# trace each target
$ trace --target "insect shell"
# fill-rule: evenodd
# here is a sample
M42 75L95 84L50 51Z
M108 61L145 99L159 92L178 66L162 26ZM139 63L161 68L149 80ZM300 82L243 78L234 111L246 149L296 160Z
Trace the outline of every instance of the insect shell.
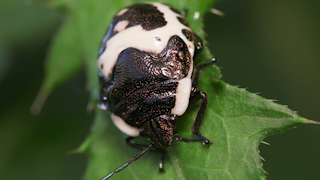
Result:
M100 108L111 112L111 118L116 126L124 133L129 136L125 139L130 146L143 150L130 160L102 179L108 179L115 173L123 169L150 150L160 150L163 154L159 164L159 169L164 172L163 163L165 157L165 153L164 149L172 144L174 139L187 142L194 141L201 141L204 145L208 146L212 143L200 134L199 130L204 112L206 107L207 97L203 91L196 91L200 70L204 67L213 63L214 59L206 63L202 63L201 67L196 69L193 76L193 81L191 78L193 67L194 54L198 52L202 49L202 41L191 31L186 20L179 11L170 6L159 3L146 3L142 4L136 4L119 11L113 19L106 34L103 39L99 51L98 63L100 86L100 95L98 100L98 104ZM187 109L190 102L194 102L202 98L202 102L197 117L194 124L193 131L198 138L191 139L179 137L173 126L177 120L177 116L183 115ZM150 145L138 145L130 141L135 137L139 136L140 134L145 136L150 141Z

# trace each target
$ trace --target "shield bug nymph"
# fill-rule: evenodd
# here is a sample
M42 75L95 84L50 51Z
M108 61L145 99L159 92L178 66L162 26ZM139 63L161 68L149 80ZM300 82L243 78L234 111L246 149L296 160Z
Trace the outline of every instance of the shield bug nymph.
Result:
M214 63L216 59L214 58L193 68L194 57L203 49L202 40L192 32L185 18L177 9L161 3L144 3L133 5L119 11L113 19L106 34L103 39L99 51L98 66L99 70L100 92L98 103L100 108L111 112L111 117L114 123L126 136L127 144L142 151L102 179L108 179L114 174L122 170L150 150L157 150L163 153L159 163L159 171L164 171L163 162L166 156L165 148L172 145L174 139L187 142L201 142L208 147L212 143L199 132L207 104L207 97L204 91L197 91L198 82L201 69ZM174 127L178 117L184 114L190 104L194 103L201 99L202 101L192 128L196 138L184 138L180 137ZM150 141L149 145L135 144L132 139L142 134Z

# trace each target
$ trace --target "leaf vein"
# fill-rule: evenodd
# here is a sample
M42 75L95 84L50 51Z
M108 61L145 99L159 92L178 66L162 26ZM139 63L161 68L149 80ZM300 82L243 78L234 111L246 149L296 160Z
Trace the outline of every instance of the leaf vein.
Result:
M167 151L167 153L168 153L170 157L170 161L171 161L176 172L176 173L178 176L180 180L185 180L185 176L184 178L182 171L181 173L181 168L178 162L178 159L171 153L169 152L171 151Z

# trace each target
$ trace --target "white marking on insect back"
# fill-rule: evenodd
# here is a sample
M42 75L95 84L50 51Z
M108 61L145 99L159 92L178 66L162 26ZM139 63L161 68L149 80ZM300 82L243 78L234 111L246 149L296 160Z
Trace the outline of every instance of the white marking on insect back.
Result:
M193 64L190 64L190 69L187 76L186 77L179 80L178 85L176 89L175 106L172 108L171 113L171 114L180 116L184 114L188 108L191 91L192 86L192 82L191 77L193 69Z
M119 21L114 27L114 31L121 32L122 31L128 26L129 22L130 21L122 20L124 21Z
M124 121L121 117L116 115L112 113L111 116L111 118L116 126L117 126L117 128L121 130L121 131L129 136L134 137L136 137L140 135L140 130L136 127L131 126Z
M116 14L116 16L120 16L127 12L127 11L130 9L126 8L121 10Z
M191 58L192 62L194 51L194 45L192 41L187 40L186 36L182 33L182 29L186 29L190 30L190 28L180 23L177 17L181 15L174 13L168 6L158 3L151 3L155 6L164 14L164 17L167 22L165 26L148 31L143 29L141 25L128 28L118 33L108 40L107 43L106 49L101 55L98 60L98 66L103 75L108 78L112 73L113 68L115 64L119 54L125 49L132 47L141 50L150 52L159 53L164 49L167 44L170 37L174 35L178 35L186 44L188 48ZM101 69L100 67L103 62L105 68ZM193 62L189 63L192 64ZM158 40L161 39L161 41Z
M179 116L183 115L186 111L188 107L189 103L190 96L191 90L191 78L187 77L184 78L179 80L178 85L176 89L176 97L175 105L171 111L171 114L174 114Z

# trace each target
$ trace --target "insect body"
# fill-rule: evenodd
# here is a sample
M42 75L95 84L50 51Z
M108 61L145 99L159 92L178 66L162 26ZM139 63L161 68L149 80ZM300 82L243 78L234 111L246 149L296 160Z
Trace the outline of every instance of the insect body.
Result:
M118 12L112 21L106 34L102 41L99 51L98 66L99 70L100 90L100 95L98 100L98 104L100 108L111 112L111 117L115 125L123 132L128 135L125 140L130 146L143 150L130 160L103 178L108 180L113 174L122 170L150 150L160 150L163 154L159 164L159 169L164 172L163 162L166 156L164 149L172 144L174 139L187 142L194 141L201 141L205 146L209 146L211 143L208 139L201 135L199 131L207 103L207 95L202 91L196 91L200 72L202 68L215 62L214 58L208 62L200 64L196 67L191 80L194 56L203 49L202 42L190 29L187 22L178 10L166 5L159 3L146 3L133 5ZM173 126L177 120L177 116L183 115L187 109L189 104L201 99L203 99L193 126L193 131L197 137L192 139L184 138L179 136ZM140 135L146 136L151 143L148 145L134 144L131 140Z

